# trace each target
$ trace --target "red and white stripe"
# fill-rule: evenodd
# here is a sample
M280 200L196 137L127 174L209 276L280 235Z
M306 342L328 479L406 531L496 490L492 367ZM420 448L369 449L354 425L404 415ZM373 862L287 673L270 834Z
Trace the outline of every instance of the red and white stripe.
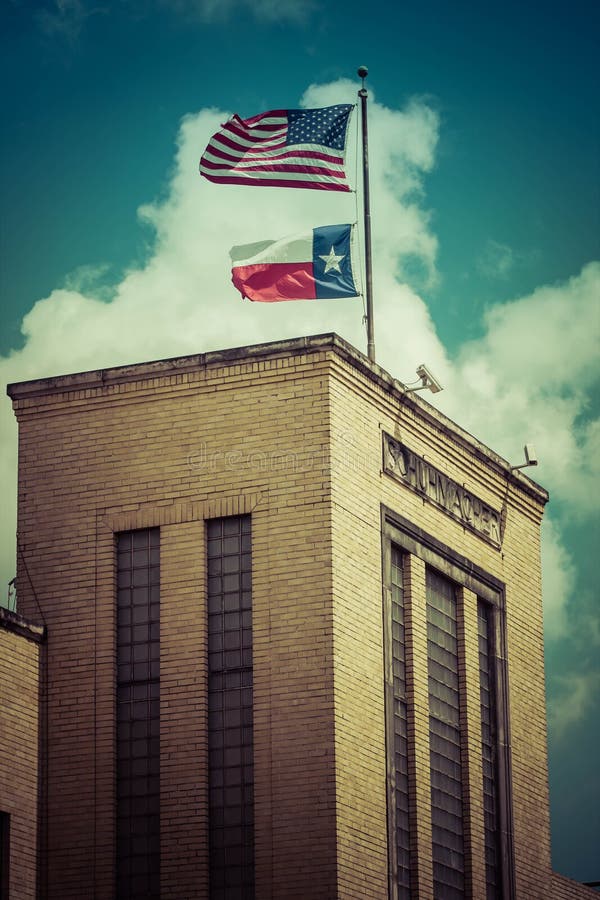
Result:
M236 114L212 137L200 161L200 173L209 180L218 183L245 184L261 186L282 186L329 190L349 191L344 170L344 153L326 148L319 144L286 144L288 119L286 110L274 110L243 120Z

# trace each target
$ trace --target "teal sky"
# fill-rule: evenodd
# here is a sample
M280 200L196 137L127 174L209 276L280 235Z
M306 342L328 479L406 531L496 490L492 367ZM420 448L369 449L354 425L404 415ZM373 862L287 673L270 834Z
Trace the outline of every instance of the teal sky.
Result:
M546 659L550 718L550 776L553 825L553 866L579 880L600 880L600 780L596 760L599 737L600 629L596 560L600 537L597 510L589 503L590 459L600 456L598 344L600 276L589 268L584 290L583 269L600 258L599 8L593 2L519 3L432 2L405 4L278 0L49 0L45 3L10 0L2 5L3 140L1 148L0 349L3 377L9 381L121 362L95 341L85 319L90 303L75 307L81 332L55 330L67 304L61 288L114 304L128 272L144 271L173 240L168 211L176 208L177 144L187 146L181 122L211 108L249 116L270 108L298 106L309 85L330 85L354 77L359 63L370 67L369 84L380 107L397 112L418 107L432 112L431 163L390 159L390 173L411 172L415 180L395 212L387 210L381 245L399 256L394 274L428 309L441 358L461 377L494 359L504 383L518 386L518 372L544 380L530 435L517 430L504 444L482 418L445 399L452 417L504 453L519 456L523 443L533 438L540 457L555 461L533 475L552 492L548 588L563 595L550 601ZM432 240L430 250L405 249L398 210L419 210L418 233ZM160 344L154 335L143 344L132 341L129 361L189 351L175 339ZM197 257L202 261L201 218L211 215L206 204L184 220L189 230L198 227ZM248 342L225 337L237 301L223 308L222 346ZM523 319L512 318L505 344L498 343L504 313L512 317L521 298ZM414 325L413 345L433 348L425 327ZM344 330L332 313L311 331ZM216 203L199 177L187 190ZM245 242L284 235L260 233L259 221ZM149 203L156 214L142 223L137 209ZM252 203L266 199L247 188L248 222ZM45 298L31 316L26 337L21 331L23 317ZM392 374L410 382L415 366ZM201 330L194 349L210 349ZM223 269L230 244L224 230ZM42 314L54 320L45 333ZM4 582L14 574L8 559ZM158 312L149 299L147 318ZM558 311L546 317L544 302Z

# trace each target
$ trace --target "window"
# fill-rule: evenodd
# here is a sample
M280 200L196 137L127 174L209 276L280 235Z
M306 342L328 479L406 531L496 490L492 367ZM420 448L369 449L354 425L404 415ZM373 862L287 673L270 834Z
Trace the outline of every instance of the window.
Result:
M443 900L458 900L464 896L464 874L465 870L463 828L461 746L457 629L457 605L455 587L453 583L428 567L426 573L430 747L432 838L434 897Z
M385 632L385 669L388 674L388 683L386 687L386 717L388 736L389 772L393 786L388 804L391 895L399 900L410 900L409 798L406 679L403 571L401 550L392 545L390 564L390 607L384 614Z
M486 900L501 900L501 872L499 864L499 845L497 758L497 710L494 663L493 630L494 611L491 605L478 599L478 631L481 715L485 850Z
M208 675L209 817L210 900L255 900L254 867L253 736L252 600L251 587L251 520L248 515L211 520L207 524L208 648L209 671Z
M160 597L160 567L159 528L120 533L117 538L117 900L157 900L160 896L160 722L159 715L160 691Z
M417 824L418 809L411 805L419 794L418 769L412 762L418 752L411 724L418 711L420 728L424 726L422 705L413 707L409 698L422 696L424 686L406 662L405 650L413 652L425 634L413 631L417 620L427 631L427 676L432 847L417 846L420 853L432 853L435 899L463 898L469 890L469 846L465 838L465 803L470 802L463 770L464 755L467 751L461 731L461 695L464 662L459 637L461 588L469 592L468 627L477 635L479 654L479 684L470 685L480 694L483 781L480 795L473 802L483 803L484 827L477 844L485 849L486 900L512 900L515 896L506 648L503 583L390 509L382 507L382 523L386 598L384 616L389 842L390 900L409 898L410 878L419 878L416 855L409 860L408 847L414 851L419 838L413 825ZM416 613L409 599L424 575L426 610ZM466 636L473 648L474 633ZM404 621L408 623L405 649Z
M0 812L0 900L8 900L9 896L9 870L10 848L10 815L5 812Z

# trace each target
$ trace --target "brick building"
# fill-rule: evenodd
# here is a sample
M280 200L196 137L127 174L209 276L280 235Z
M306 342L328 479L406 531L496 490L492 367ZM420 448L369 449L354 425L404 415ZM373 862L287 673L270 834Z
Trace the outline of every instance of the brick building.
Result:
M33 619L41 608L48 629L46 731L41 754L42 792L39 896L48 900L163 898L345 900L352 898L556 898L595 896L590 890L551 873L550 855L539 533L546 492L333 334L15 384L8 388L19 424L19 609Z
M0 900L35 900L38 838L39 748L39 701L41 652L45 629L12 612L0 607Z

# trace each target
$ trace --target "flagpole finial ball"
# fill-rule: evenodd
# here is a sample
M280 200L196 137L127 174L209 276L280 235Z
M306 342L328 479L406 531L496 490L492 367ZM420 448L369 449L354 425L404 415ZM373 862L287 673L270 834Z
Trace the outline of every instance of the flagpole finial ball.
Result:
M368 68L365 66L360 66L357 71L358 76L363 79L367 77L368 73Z

